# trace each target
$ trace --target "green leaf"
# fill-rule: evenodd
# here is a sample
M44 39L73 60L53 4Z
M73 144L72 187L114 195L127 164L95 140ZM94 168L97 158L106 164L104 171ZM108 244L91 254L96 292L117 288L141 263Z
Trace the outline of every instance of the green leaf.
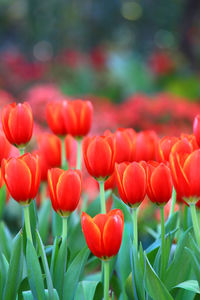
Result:
M12 253L9 267L8 272L7 280L6 280L3 299L6 300L11 300L16 299L17 292L21 281L22 280L23 262L23 245L22 241L23 241L21 232L19 232L15 238L14 240Z
M200 281L200 265L196 255L195 255L193 251L190 251L192 250L186 247L185 249L192 258L193 266L193 267L197 280Z
M62 230L62 219L52 208L52 226L53 238L61 236Z
M74 259L70 265L64 277L64 288L63 299L73 300L75 295L79 279L90 252L88 248L86 247L83 249L82 249Z
M170 294L165 286L159 278L153 269L148 260L147 255L146 257L146 261L145 280L145 287L147 292L153 300L173 300L172 296Z
M12 241L11 235L7 227L2 220L0 223L0 249L1 251L5 256L8 261L10 260L11 251Z
M126 281L125 286L126 293L128 297L128 299L135 300L134 292L133 288L132 273L130 273Z
M9 266L8 262L5 257L1 252L0 254L0 299L3 299L3 293L5 285L7 279Z
M35 300L35 299L31 291L24 291L23 294L23 299L26 300ZM59 300L59 298L56 290L54 288L53 291L53 299L55 300ZM45 289L44 291L45 295L45 298L42 300L49 300L49 294L48 290Z
M26 255L27 268L28 278L31 290L33 295L35 299L40 300L44 300L45 298L44 290L44 286L42 274L39 262L36 251L31 242L28 238L27 240Z
M33 239L34 245L36 241L36 231L38 223L38 221L37 208L36 203L34 199L30 204L29 207L30 223L31 227L31 231Z
M100 196L98 196L95 200L91 202L89 206L88 206L86 210L87 214L88 214L92 217L93 217L100 212L101 208L100 207ZM107 200L111 194L112 192L113 191L109 190L105 192L105 200Z
M50 270L52 278L53 278L54 271L55 267L55 264L57 257L59 249L59 240L60 240L57 236L54 240L53 249L51 259Z
M180 283L189 279L188 277L190 273L191 267L192 265L191 258L188 254L184 248L189 247L190 243L190 239L189 230L185 231L182 235L176 246L174 257L165 274L164 283L169 291L170 290L174 287L174 286L179 284Z
M51 204L50 200L45 200L40 208L38 212L38 226L39 232L43 242L45 243L47 241L49 228L49 217L51 209Z
M75 296L74 300L89 300L87 299L93 300L97 286L99 283L99 281L83 281L79 282Z
M170 231L174 231L175 230L177 226L178 216L178 212L176 212L172 214L168 219L165 224L165 232L166 234L170 232Z
M67 260L67 237L65 237L62 241L61 245L58 251L57 257L55 259L55 265L53 275L53 283L59 295L60 299L62 299L63 292L64 286L63 288L64 275L66 270Z
M42 241L38 231L36 231L36 237L38 244L39 252L41 256L44 269L46 277L46 279L48 290L49 296L49 300L53 300L54 296L53 295L53 286L50 272L47 260L46 255Z
M70 232L70 228L68 231L69 233L68 242L68 246L72 255L71 259L73 259L77 254L82 249L86 246L86 244L84 236L82 232L81 221L79 217L79 220L77 224L73 227L72 227Z
M115 195L113 193L113 208L119 209L122 210L122 211L124 215L124 221L129 223L132 224L132 216L130 212L129 207L119 198Z
M184 282L183 282L175 286L174 288L181 288L186 290L191 291L195 293L200 294L200 288L198 282L199 281L193 280L189 280Z

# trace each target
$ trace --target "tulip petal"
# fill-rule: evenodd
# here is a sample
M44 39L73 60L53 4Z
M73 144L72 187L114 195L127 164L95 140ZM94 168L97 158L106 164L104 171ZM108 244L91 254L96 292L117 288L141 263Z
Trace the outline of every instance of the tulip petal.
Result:
M117 186L120 196L124 203L125 202L127 205L128 201L126 194L124 190L123 183L123 175L125 170L127 166L127 163L123 163L119 164L116 163L115 168L116 180Z
M9 123L9 118L11 110L15 108L16 107L16 103L12 103L12 104L5 106L2 111L2 124L4 132L7 138L10 143L13 143L13 139L11 134L10 131L8 123Z
M101 258L102 256L102 248L101 235L100 231L98 227L94 222L92 218L88 215L86 213L82 212L81 219L81 224L82 228L88 247L94 255Z
M196 150L188 156L188 157L185 161L183 168L184 173L185 173L187 178L189 182L190 188L190 196L195 196L199 197L200 195L200 179L199 175L200 157L200 150Z
M65 171L58 168L54 168L49 170L48 171L48 183L50 195L51 200L53 208L56 212L59 209L57 197L56 188L58 181L59 178L64 172Z
M123 222L120 216L118 215L110 215L104 227L103 238L104 252L105 250L104 255L107 257L115 256L118 252L120 248L123 234Z

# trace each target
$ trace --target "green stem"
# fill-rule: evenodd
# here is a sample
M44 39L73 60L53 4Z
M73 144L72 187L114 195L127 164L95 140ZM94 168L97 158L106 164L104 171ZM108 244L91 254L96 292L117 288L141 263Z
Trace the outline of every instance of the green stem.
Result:
M62 169L67 170L68 168L68 163L66 159L65 143L65 138L63 137L61 137L61 147L62 145L61 152L61 159L62 157L61 165Z
M80 170L81 170L81 147L82 139L77 139L78 148L77 149L77 164L76 168Z
M176 200L176 191L174 187L173 186L172 197L171 205L169 217L172 217L170 216L174 213Z
M193 226L194 231L197 243L198 243L198 246L200 246L200 230L198 221L197 216L196 209L196 205L194 204L190 204L191 213Z
M64 239L67 235L67 225L68 217L63 217L62 220L62 240L64 240Z
M134 234L133 239L135 246L137 252L138 249L138 230L137 226L138 228L137 223L137 208L133 208L132 210L133 224L133 234Z
M104 300L109 300L109 261L104 261Z
M186 231L188 227L187 225L188 221L187 223L188 215L188 206L186 205L184 205L183 220L183 227L184 231Z
M164 278L165 266L165 221L164 210L164 206L161 206L160 208L161 224L161 280L165 279Z
M106 212L105 196L104 185L104 181L99 181L100 194L101 208L101 213L105 214Z
M20 154L20 156L24 155L25 151L25 148L19 148Z
M26 230L27 238L33 243L31 230L30 221L29 206L24 206L24 214L25 228Z

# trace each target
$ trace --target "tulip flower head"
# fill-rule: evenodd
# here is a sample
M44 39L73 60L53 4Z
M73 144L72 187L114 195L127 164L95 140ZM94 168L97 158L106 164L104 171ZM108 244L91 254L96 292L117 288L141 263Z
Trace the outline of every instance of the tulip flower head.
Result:
M67 101L67 102L64 108L64 119L66 131L74 137L77 138L81 138L89 133L89 132L91 128L93 113L93 107L91 101L75 100L73 101Z
M173 137L165 136L158 142L158 145L156 153L156 160L159 162L167 162L169 161L169 157L171 150L173 146L178 140L178 138L177 137Z
M135 131L131 128L124 129L120 128L122 129L118 129L114 134L115 139L116 143L116 157L115 161L118 163L120 163L126 161L133 161L135 156L135 139L136 135Z
M81 222L82 228L88 247L94 255L98 257L103 260L107 260L116 255L120 248L122 240L124 223L124 219L122 211L118 209L115 209L106 214L99 214L92 218L86 213L82 212L81 218Z
M70 215L76 208L79 202L81 194L81 189L82 185L81 180L81 174L79 170L72 170L70 169L66 171L63 170L58 168L54 168L48 171L48 183L50 194L52 204L53 208L57 213L63 217L66 217Z
M48 125L52 131L55 135L64 136L67 134L67 133L64 120L64 108L67 103L66 101L56 101L52 102L49 102L46 107L46 116Z
M41 174L39 164L39 158L37 155L33 155L28 153L17 158L3 159L2 164L2 172L4 180L9 191L13 199L20 203L20 204L25 206L29 204L35 198L38 191L40 182Z
M89 137L85 138L83 142L83 155L85 163L85 165L89 174L94 177L99 181L101 181L105 180L112 174L114 170L115 158L115 144L114 139L112 135L108 135L110 136L96 136L91 138Z
M146 171L147 175L147 194L150 200L160 206L165 204L170 200L172 193L173 185L171 173L170 168L163 163L159 163L152 161L154 162L149 162L147 165Z
M7 159L9 157L11 149L11 145L6 138L3 132L4 131L0 131L0 146L1 144L0 151L0 164L3 158ZM13 145L12 147L14 148Z
M193 132L196 138L196 140L200 148L200 114L196 116L193 123Z
M2 113L2 124L5 135L9 142L15 146L23 148L30 140L32 136L33 128L33 117L31 108L29 104L25 102L23 103L17 103L19 104L13 103L8 105L3 108Z
M158 137L156 133L152 130L145 130L147 131L142 131L137 134L136 139L136 153L135 160L138 161L144 160L145 161L153 160L155 159L157 146L158 141Z
M117 186L120 196L124 203L133 208L138 207L143 200L146 194L146 174L144 169L141 163L136 163L138 162L129 163L125 162L120 164L116 164L115 173L116 180L117 184Z

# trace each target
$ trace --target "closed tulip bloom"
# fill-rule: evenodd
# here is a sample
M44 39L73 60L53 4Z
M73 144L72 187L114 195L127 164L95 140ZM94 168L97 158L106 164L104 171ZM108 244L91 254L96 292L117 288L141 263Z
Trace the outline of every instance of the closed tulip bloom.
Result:
M146 173L147 171L147 194L150 200L158 205L164 205L170 200L172 193L173 184L172 179L170 168L163 163L159 163L161 164L154 162L147 164Z
M155 132L151 130L146 130L148 131L143 131L138 133L136 137L136 153L135 160L138 161L144 160L145 161L154 160L156 156L156 150L158 141L158 137L156 133Z
M187 199L187 202L191 203L192 202L198 202L196 201L200 199L200 179L199 175L200 155L200 150L196 150L196 151L189 153L174 153L174 154L170 156L170 165L172 173L173 180L174 186L177 192L184 200Z
M182 140L186 140L191 144L193 151L199 149L199 148L195 135L191 134L184 134L182 133L180 137Z
M54 168L48 171L48 183L50 194L52 204L53 208L57 213L63 217L65 217L72 213L76 208L79 202L81 194L81 190L82 186L81 181L81 174L79 170L72 170L70 169L66 171L63 170L58 168Z
M35 198L38 191L39 186L40 182L41 174L39 166L39 159L37 155L33 155L28 153L18 158L11 158L7 160L3 159L2 164L2 172L4 180L9 191L14 200L18 201L22 205L28 205L31 201L31 200Z
M68 101L64 109L64 119L66 130L68 133L75 137L82 137L88 134L91 128L92 119L93 115L93 107L91 101L75 100L73 101Z
M81 218L81 222L82 228L88 247L93 254L101 259L106 260L116 255L120 248L122 240L124 223L124 220L122 211L118 209L115 209L106 214L99 214L92 218L86 213L82 212Z
M156 153L156 160L159 162L167 162L169 161L169 157L171 150L173 146L179 139L177 137L173 137L165 136L158 142L158 145Z
M33 128L33 117L31 108L29 104L25 102L23 103L18 103L20 104L13 103L8 105L3 108L2 113L2 124L4 132L8 141L16 146L22 147L27 144L30 140L32 136Z
M105 180L112 174L114 170L115 158L115 143L112 135L108 135L110 136L96 136L91 138L89 137L85 138L83 142L83 155L86 168L90 175L94 177L98 180Z
M3 158L7 158L6 159L9 157L11 149L11 145L6 138L3 132L4 131L0 131L0 146L1 144L0 149L0 165Z
M61 166L61 142L59 138L56 135L48 133L41 133L43 134L39 134L37 137L38 148L41 155L42 156L45 158L46 162L46 164L50 167L48 168L59 167Z
M196 116L193 123L193 132L196 138L196 140L200 148L200 114Z
M48 125L54 134L62 136L66 135L67 131L66 130L64 119L64 108L66 104L66 101L56 101L52 102L49 102L46 107L46 116Z
M133 160L135 156L135 138L136 134L134 130L130 128L124 129L120 128L122 129L118 129L114 134L114 135L116 142L116 162L119 163L126 161L133 161Z
M140 204L143 200L146 194L146 174L142 164L135 162L131 163L126 163L116 164L115 173L116 180L117 184L117 186L120 196L124 203L133 208L139 206Z

